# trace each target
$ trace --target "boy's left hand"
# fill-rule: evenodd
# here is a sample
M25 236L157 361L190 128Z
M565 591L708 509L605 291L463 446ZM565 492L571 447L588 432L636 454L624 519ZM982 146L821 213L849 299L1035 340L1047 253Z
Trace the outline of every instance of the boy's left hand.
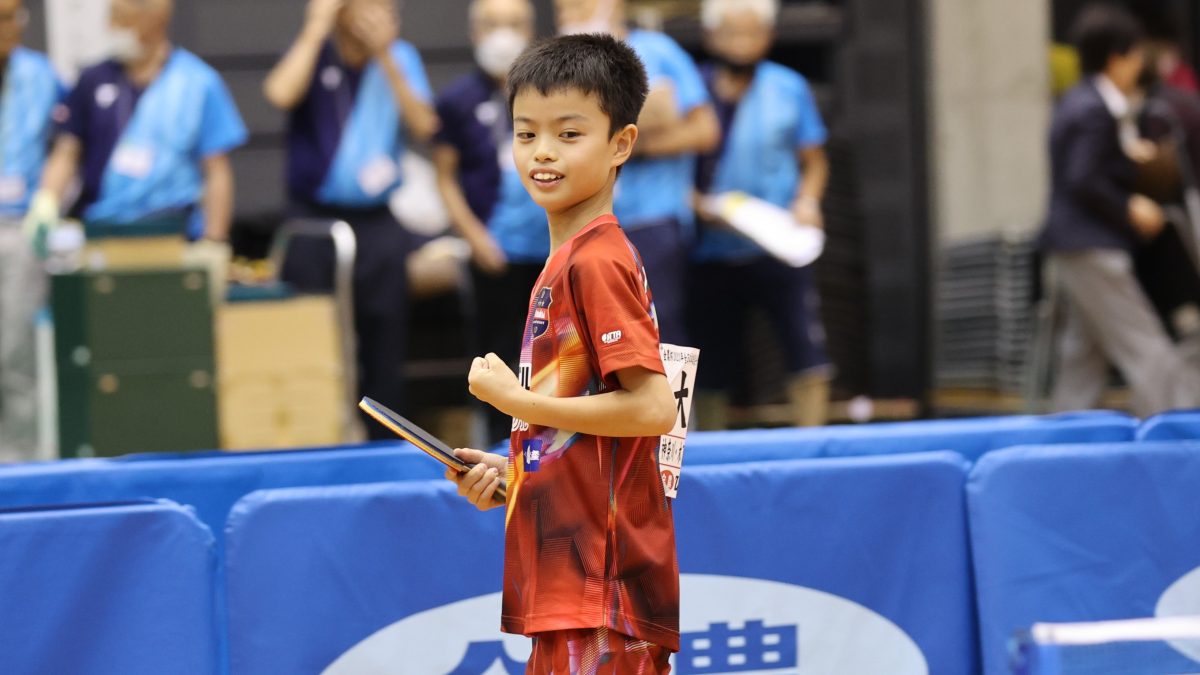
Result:
M508 413L503 404L514 392L522 390L521 384L516 375L501 358L494 353L490 353L483 357L474 358L468 378L469 390L476 398L493 406L502 412Z

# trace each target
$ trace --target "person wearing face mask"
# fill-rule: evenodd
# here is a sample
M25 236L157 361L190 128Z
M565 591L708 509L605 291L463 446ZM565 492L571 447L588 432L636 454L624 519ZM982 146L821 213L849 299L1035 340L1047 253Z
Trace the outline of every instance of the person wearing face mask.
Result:
M470 34L478 68L450 84L438 97L436 106L442 125L434 141L433 160L437 170L439 190L457 232L467 241L472 252L478 352L497 352L515 371L519 358L519 342L510 338L522 331L529 294L549 254L550 244L545 214L526 192L512 159L512 125L506 110L505 79L509 68L531 40L534 30L534 9L529 0L474 0L469 7ZM511 420L488 406L488 442L501 440L509 435Z
M616 188L614 210L628 236L641 253L655 300L661 337L664 343L689 344L684 318L687 248L695 227L691 202L696 154L711 151L719 142L720 130L709 96L692 58L665 33L627 28L625 0L555 0L557 26L560 34L607 33L622 40L635 51L647 69L651 90L638 121L639 136L634 157L624 167Z
M402 181L398 163L408 141L427 142L439 126L422 60L413 45L399 39L400 17L393 0L309 0L305 22L292 45L267 77L262 88L269 103L288 113L287 148L287 179L290 217L347 221L357 238L353 294L360 392L396 409L402 409L407 310L406 260L411 248L408 236L388 208L389 197ZM293 243L283 278L302 290L324 290L332 285L332 250L326 241L298 240ZM386 438L390 433L375 423L365 426L372 438Z
M771 45L779 0L706 0L702 5L702 22L712 60L701 68L721 124L723 140L719 148L699 159L696 186L701 195L740 191L790 211L798 223L822 227L820 204L830 171L823 145L828 135L805 77L784 66L764 59ZM811 427L826 422L830 365L825 351L824 334L818 315L818 300L811 266L796 269L766 254L760 247L723 226L713 214L702 213L690 283L695 298L704 299L689 314L696 343L709 358L698 402L700 423L706 428L724 428L729 392L737 385L739 355L744 353L746 314L749 306L760 305L770 319L786 359L789 377L787 389L794 424Z
M20 46L29 15L22 0L0 0L0 462L32 459L36 453L36 365L34 335L34 316L45 299L45 277L22 231L21 220L39 183L53 128L52 111L64 93L55 71L45 56Z
M61 129L43 175L42 186L27 217L28 229L40 248L48 230L57 221L64 192L78 171L82 174L82 190L70 213L84 222L88 236L185 234L197 259L226 260L234 194L234 181L228 153L246 142L247 131L227 89L218 73L190 52L172 44L167 33L173 9L173 0L113 0L111 6L112 58L83 71L67 99Z

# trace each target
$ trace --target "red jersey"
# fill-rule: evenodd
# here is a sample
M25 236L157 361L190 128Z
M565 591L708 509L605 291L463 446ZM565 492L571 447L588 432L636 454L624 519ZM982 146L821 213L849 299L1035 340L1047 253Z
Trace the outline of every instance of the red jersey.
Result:
M677 651L679 647L678 618L678 572L672 510L661 483L657 457L658 437L620 438L597 437L513 421L507 477L508 493L502 627L505 632L527 634L568 629L605 627ZM594 220L552 255L532 292L521 353L520 379L526 388L547 396L574 397L598 394L620 388L615 372L632 366L663 373L653 303L639 255L611 215Z

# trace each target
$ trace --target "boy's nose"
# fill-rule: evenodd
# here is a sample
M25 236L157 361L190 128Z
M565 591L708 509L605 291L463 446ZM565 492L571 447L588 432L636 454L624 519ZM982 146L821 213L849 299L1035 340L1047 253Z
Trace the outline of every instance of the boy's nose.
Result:
M535 161L540 162L553 162L556 158L552 145L547 143L542 144L539 144L535 151L534 156Z

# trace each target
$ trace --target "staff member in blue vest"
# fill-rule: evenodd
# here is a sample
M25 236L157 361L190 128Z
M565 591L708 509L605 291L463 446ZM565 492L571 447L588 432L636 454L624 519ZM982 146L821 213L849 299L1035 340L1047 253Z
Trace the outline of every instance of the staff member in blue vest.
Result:
M22 232L21 220L39 183L52 132L52 110L63 94L55 71L45 56L20 46L29 15L21 0L0 0L0 462L33 459L36 447L36 364L34 342L34 315L44 301L45 279L32 250Z
M176 231L226 257L234 194L234 179L227 153L244 143L248 135L234 102L219 75L195 55L170 43L168 28L173 9L173 0L113 0L111 7L113 58L83 71L66 104L66 116L43 175L42 188L32 205L29 220L33 233L42 235L57 220L60 200L75 174L82 171L82 192L71 213L84 221L89 236L157 234Z
M646 69L651 90L638 121L639 134L635 149L636 156L623 166L614 194L614 211L627 235L641 253L654 298L663 343L688 344L683 316L687 247L694 226L691 204L696 154L709 151L719 142L719 127L705 86L691 57L665 33L627 28L624 0L554 0L559 33L607 32L625 41L637 53Z
M778 7L778 0L705 0L702 6L702 20L712 61L702 69L721 124L723 140L716 152L700 158L697 185L699 193L743 192L792 211L797 222L823 227L820 205L830 172L824 146L827 133L806 79L791 69L765 59L771 43ZM701 387L710 390L697 398L702 427L723 427L727 400L716 392L734 387L741 370L748 307L764 308L779 339L789 372L788 392L794 423L801 426L823 425L827 416L830 368L811 266L795 269L767 255L759 246L710 220L701 224L694 256L691 290L696 300L690 313L696 342L707 356Z
M549 254L550 242L545 213L526 192L512 159L512 130L504 88L508 69L533 36L535 15L530 0L474 0L469 7L470 33L478 68L454 81L437 98L437 112L443 124L436 137L433 158L437 170L439 190L456 230L469 243L472 253L478 353L496 352L516 371L520 344L516 338L523 331L529 296ZM508 437L512 420L487 405L490 442Z
M401 182L398 161L408 140L426 142L439 127L422 61L412 44L399 40L399 14L391 0L310 0L301 33L264 82L264 95L274 106L289 112L287 177L291 216L343 220L353 227L358 242L354 278L355 313L361 392L397 409L402 406L407 304L406 257L409 251L408 237L387 208L389 195ZM328 286L331 264L327 248L314 249L298 242L284 276L300 287ZM366 426L372 437L384 438L388 432L374 423Z

